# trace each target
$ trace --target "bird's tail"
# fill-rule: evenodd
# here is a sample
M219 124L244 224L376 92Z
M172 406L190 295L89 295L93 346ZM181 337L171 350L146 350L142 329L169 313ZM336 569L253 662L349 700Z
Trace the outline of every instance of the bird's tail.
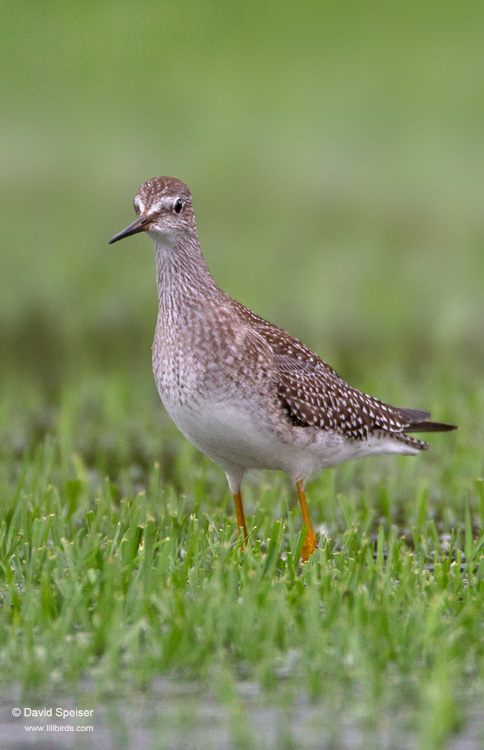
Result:
M407 422L403 430L404 433L422 432L445 432L457 429L456 425L440 422L428 421L428 417L431 416L429 412L413 409L399 408L398 411L400 417Z
M454 430L459 428L458 426L446 423L439 422L425 421L413 423L404 428L403 432L445 432Z

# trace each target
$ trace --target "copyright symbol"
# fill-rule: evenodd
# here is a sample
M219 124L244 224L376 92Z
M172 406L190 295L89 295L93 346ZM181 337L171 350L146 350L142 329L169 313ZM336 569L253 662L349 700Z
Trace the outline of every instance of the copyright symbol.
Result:
M19 717L21 714L21 709L19 708L13 708L12 711L12 715L15 717Z

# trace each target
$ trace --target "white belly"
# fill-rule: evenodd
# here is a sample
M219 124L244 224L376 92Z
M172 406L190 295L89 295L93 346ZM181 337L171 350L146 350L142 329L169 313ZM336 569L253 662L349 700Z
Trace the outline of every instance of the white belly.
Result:
M267 428L241 407L221 403L211 404L204 403L203 410L199 410L171 402L164 396L163 403L170 417L185 437L201 451L224 468L234 465L246 468L271 469L282 469L280 453L280 443Z
M323 469L357 457L381 453L411 453L416 452L406 446L384 439L371 438L367 441L351 441L336 433L288 425L287 434L274 430L247 410L236 404L215 403L209 405L205 403L203 409L191 408L169 400L165 396L162 401L168 413L178 428L191 443L230 474L235 469L264 469L285 471L293 480L306 478Z

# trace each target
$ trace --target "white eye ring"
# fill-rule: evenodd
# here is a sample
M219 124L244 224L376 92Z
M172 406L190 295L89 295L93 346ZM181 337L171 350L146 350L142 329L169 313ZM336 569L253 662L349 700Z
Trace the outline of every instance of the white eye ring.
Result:
M179 214L181 211L183 207L183 203L180 197L175 200L174 207L174 209L175 213Z

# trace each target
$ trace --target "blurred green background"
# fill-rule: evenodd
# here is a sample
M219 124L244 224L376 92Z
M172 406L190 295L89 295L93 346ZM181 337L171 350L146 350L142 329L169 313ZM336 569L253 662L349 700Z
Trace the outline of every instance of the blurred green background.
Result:
M324 697L315 710L339 722L348 705L383 729L400 725L383 717L387 701L403 708L404 720L435 732L438 739L418 747L444 747L439 738L457 726L466 689L482 696L482 561L477 582L459 561L472 558L472 534L482 537L483 514L484 308L484 4L467 2L309 2L94 0L6 1L0 17L0 498L2 505L3 600L1 664L3 680L28 685L107 675L117 693L155 675L178 675L186 654L173 652L171 632L199 634L200 615L227 601L233 609L222 612L246 633L215 648L209 626L201 640L206 656L198 669L212 678L216 664L228 664L226 695L250 663L272 683L275 630L268 627L267 648L248 628L252 615L242 602L257 602L253 622L269 623L281 611L289 614L281 664L292 663L303 641L302 664L311 664ZM141 235L110 247L107 240L134 219L132 200L141 183L160 174L180 178L191 187L202 248L217 283L236 298L305 341L354 385L396 405L431 409L435 418L460 424L458 433L432 437L433 449L419 458L389 457L350 463L322 475L308 491L313 523L327 525L323 575L308 566L294 584L277 573L274 590L252 578L251 560L266 573L269 558L261 547L246 565L235 565L233 504L222 471L200 456L178 433L162 409L151 373L151 343L158 309L152 243ZM273 475L243 489L247 517L262 523L255 535L266 546L276 517L291 541L300 520L286 505L297 502L282 478ZM161 541L139 553L150 588L126 566L122 541L115 553L113 538L146 524ZM367 538L381 523L402 542L404 567L383 567L384 535L373 549ZM190 545L197 536L209 575L194 597ZM155 570L172 554L162 580L163 609L154 608ZM187 702L179 720L202 742L197 714ZM309 669L306 682L276 677L282 693L312 684ZM64 537L38 543L40 531L50 522ZM174 601L173 632L159 627ZM456 565L448 548L438 534L452 540L457 529ZM226 577L232 598L221 599L219 582ZM248 712L237 709L239 727L249 726ZM435 532L429 543L424 534L428 520ZM240 645L252 641L248 663ZM321 596L338 605L322 608ZM377 568L368 564L378 548ZM126 596L118 581L130 581Z
M164 173L185 180L192 190L202 248L217 282L238 299L306 341L357 387L403 405L433 409L435 418L461 421L463 391L467 394L465 442L481 428L472 402L484 365L484 211L484 56L482 38L484 11L480 3L368 3L150 2L143 0L85 2L4 3L0 35L2 109L0 153L1 225L0 365L2 380L1 451L17 456L51 430L67 439L66 455L74 450L112 474L126 458L147 466L163 454L163 439L178 440L162 412L151 376L150 349L157 307L152 246L144 236L110 247L107 239L133 220L132 199L141 182Z

